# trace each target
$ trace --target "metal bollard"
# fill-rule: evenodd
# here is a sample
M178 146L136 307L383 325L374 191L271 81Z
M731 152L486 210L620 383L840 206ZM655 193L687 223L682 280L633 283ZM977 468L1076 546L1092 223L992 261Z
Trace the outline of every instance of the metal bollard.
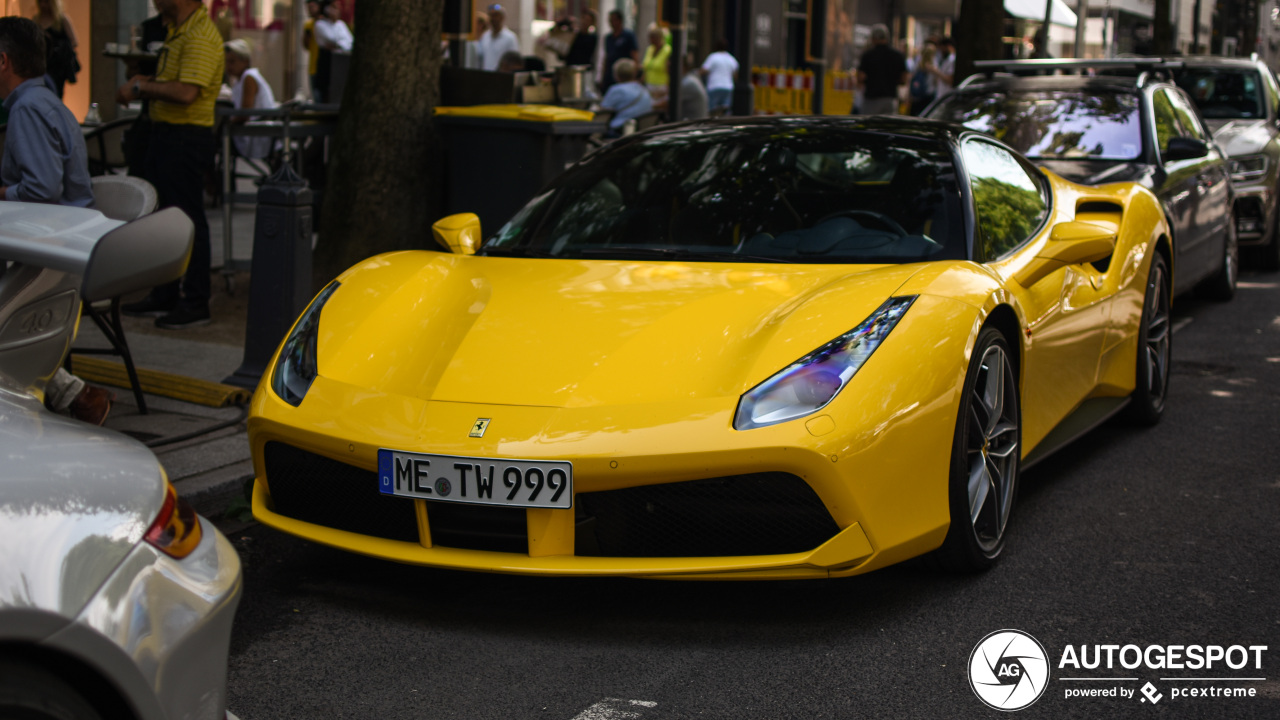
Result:
M241 366L223 383L251 389L256 387L273 354L312 297L312 193L305 180L293 170L286 153L284 164L263 183L258 192L251 271L251 283L243 360Z

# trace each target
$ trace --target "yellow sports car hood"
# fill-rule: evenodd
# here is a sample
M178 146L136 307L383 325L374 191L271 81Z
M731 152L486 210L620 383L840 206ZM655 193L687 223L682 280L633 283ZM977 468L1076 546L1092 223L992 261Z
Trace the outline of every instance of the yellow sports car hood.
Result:
M318 364L320 375L369 390L439 401L554 407L585 407L737 396L802 356L862 322L922 265L869 266L649 262L478 257L416 251L378 256L348 271L320 316Z

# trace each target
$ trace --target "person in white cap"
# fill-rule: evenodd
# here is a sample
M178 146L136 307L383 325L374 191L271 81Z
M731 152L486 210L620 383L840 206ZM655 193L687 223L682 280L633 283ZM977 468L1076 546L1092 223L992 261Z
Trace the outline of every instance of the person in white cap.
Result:
M477 49L481 69L488 71L497 71L503 55L509 52L519 52L519 42L516 34L505 26L505 12L502 6L494 3L487 8L488 17L490 26L488 31L482 34L477 43Z
M251 48L246 40L239 38L224 43L226 71L231 81L232 102L235 108L271 109L277 106L272 89L258 69L252 66ZM240 155L249 158L266 158L271 150L272 138L236 136L234 140L236 149ZM234 119L238 124L248 120L247 115Z

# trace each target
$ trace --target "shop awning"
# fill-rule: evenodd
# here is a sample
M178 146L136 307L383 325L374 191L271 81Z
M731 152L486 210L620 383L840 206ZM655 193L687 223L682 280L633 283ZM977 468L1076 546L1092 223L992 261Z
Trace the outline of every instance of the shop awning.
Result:
M1045 0L1004 0L1004 9L1010 14L1016 17L1031 20L1043 21L1045 14ZM1053 2L1051 22L1058 25L1074 28L1077 22L1077 15L1061 0L1050 0Z

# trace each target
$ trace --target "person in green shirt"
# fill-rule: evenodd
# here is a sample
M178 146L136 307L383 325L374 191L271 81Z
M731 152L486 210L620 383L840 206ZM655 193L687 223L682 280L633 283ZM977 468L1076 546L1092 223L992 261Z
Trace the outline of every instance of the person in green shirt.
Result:
M665 35L660 27L654 27L649 32L648 36L650 44L645 48L642 63L644 82L651 94L655 103L665 103L669 89L669 74L668 70L671 48L666 42Z

